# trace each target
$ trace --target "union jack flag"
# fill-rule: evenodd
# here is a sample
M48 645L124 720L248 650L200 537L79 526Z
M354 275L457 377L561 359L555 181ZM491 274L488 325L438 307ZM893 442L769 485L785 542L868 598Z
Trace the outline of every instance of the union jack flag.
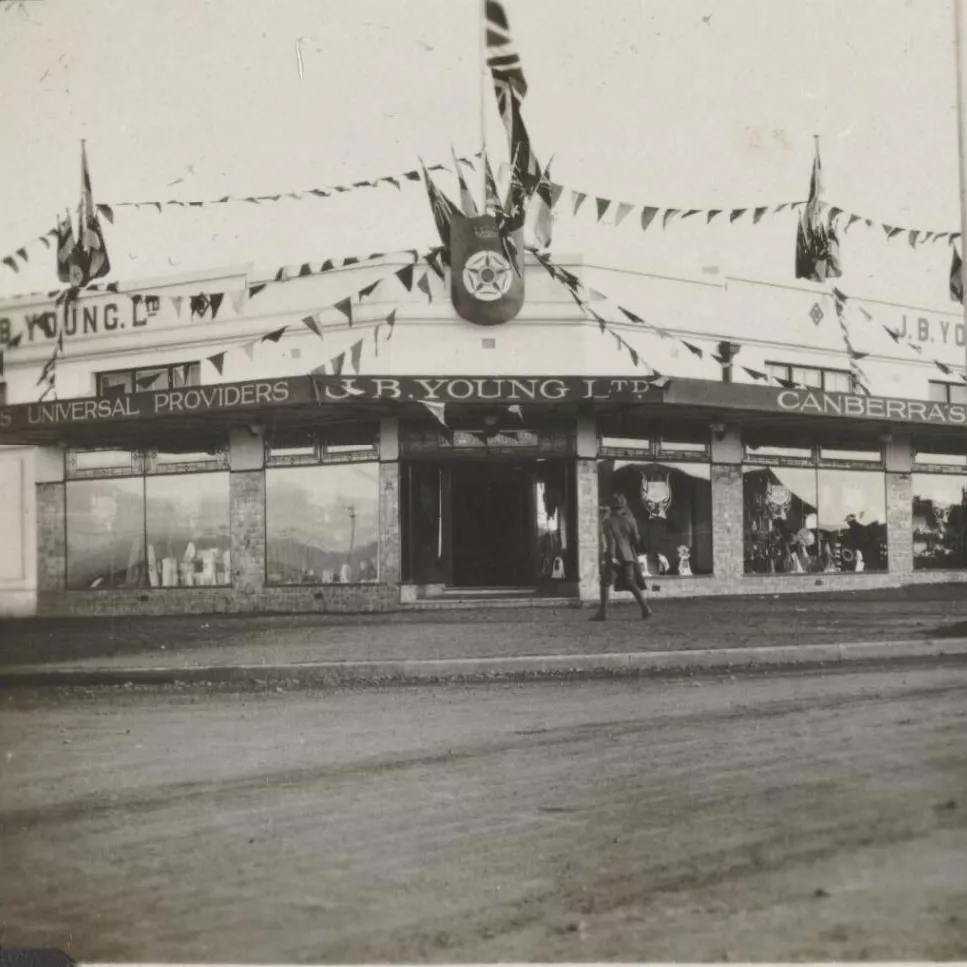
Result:
M421 160L421 166L435 223L439 236L444 247L444 260L449 264L451 225L454 215L459 213L459 209L454 202L435 185L425 166Z
M487 62L495 82L501 81L509 86L520 99L527 95L527 86L520 59L510 33L508 18L501 0L486 0L486 30Z

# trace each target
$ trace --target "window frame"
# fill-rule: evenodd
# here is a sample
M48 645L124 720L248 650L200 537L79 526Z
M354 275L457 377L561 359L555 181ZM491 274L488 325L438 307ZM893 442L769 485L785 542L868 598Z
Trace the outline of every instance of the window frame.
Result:
M148 387L142 390L137 389L138 374L156 370L167 371L168 382L167 389L183 387L173 387L175 370L182 370L186 367L191 367L191 371L197 382L190 381L185 384L185 388L201 385L201 360L191 360L183 362L168 364L149 364L112 370L94 372L95 384L95 395L99 398L109 398L119 395L131 395L141 392L150 392L154 391L152 387ZM130 378L131 393L118 393L117 390L103 391L102 379L106 377L126 377Z
M855 393L857 388L855 378L851 370L817 365L797 364L766 360L764 365L770 377L784 379L790 382L794 382L792 375L793 369L807 369L817 371L820 375L820 387L806 387L812 389L817 389L824 392L842 392ZM845 376L848 381L849 389L845 391L828 389L826 385L828 375ZM771 369L784 369L784 375L780 377L768 370Z
M928 401L946 404L953 404L958 403L963 406L967 399L963 401L951 400L951 389L963 389L967 397L967 383L941 380L928 380ZM944 400L933 400L929 395L929 388L935 386L944 387Z

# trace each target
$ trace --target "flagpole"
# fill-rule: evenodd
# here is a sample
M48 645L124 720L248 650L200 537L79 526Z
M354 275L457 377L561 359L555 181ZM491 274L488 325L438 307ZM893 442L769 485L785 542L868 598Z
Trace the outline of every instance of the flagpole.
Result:
M958 158L961 232L961 255L965 254L964 245L967 238L967 63L964 42L967 29L967 0L953 0L955 23L955 48L957 79L957 96ZM961 275L962 293L966 291L964 287L967 283L967 258L962 258ZM963 309L965 330L967 328L967 299L965 297ZM965 339L965 366L967 366L967 339Z
M486 0L476 0L479 19L480 70L479 99L480 127L481 161L480 175L482 195L482 203L479 210L484 214L487 209L486 165L487 161L486 134L486 106L488 70L487 65L487 38Z

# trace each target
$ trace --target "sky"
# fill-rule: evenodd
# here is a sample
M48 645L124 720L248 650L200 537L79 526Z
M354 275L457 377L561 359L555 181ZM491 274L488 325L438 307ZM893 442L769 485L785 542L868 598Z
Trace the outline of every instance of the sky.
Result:
M78 205L80 138L86 139L97 202L211 198L305 190L401 172L479 148L482 126L495 161L507 152L489 87L482 102L479 0L70 0L0 0L0 256L51 228L58 211ZM552 177L570 188L618 200L680 209L766 205L806 196L815 134L820 136L828 202L883 222L928 230L959 230L955 63L950 0L504 0L530 88L523 112L539 157L553 159ZM122 209L105 229L115 279L130 280L243 264L263 275L280 265L434 243L435 233L422 185L359 190L334 198L196 209ZM572 215L566 193L555 226L554 252L579 255L589 264L689 276L715 265L723 274L792 283L796 215L776 215L755 226L696 219L643 233L634 215L616 228L610 214L598 225L591 205ZM946 244L920 250L857 225L843 241L844 291L948 310ZM36 245L19 276L0 266L0 296L57 286L53 254Z

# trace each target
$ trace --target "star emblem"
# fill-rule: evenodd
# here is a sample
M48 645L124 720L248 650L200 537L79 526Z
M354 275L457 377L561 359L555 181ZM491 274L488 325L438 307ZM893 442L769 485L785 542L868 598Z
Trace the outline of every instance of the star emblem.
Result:
M487 302L495 301L505 296L511 286L513 278L513 271L508 261L499 253L489 250L483 250L472 255L465 264L462 276L464 284L469 293L479 300Z

